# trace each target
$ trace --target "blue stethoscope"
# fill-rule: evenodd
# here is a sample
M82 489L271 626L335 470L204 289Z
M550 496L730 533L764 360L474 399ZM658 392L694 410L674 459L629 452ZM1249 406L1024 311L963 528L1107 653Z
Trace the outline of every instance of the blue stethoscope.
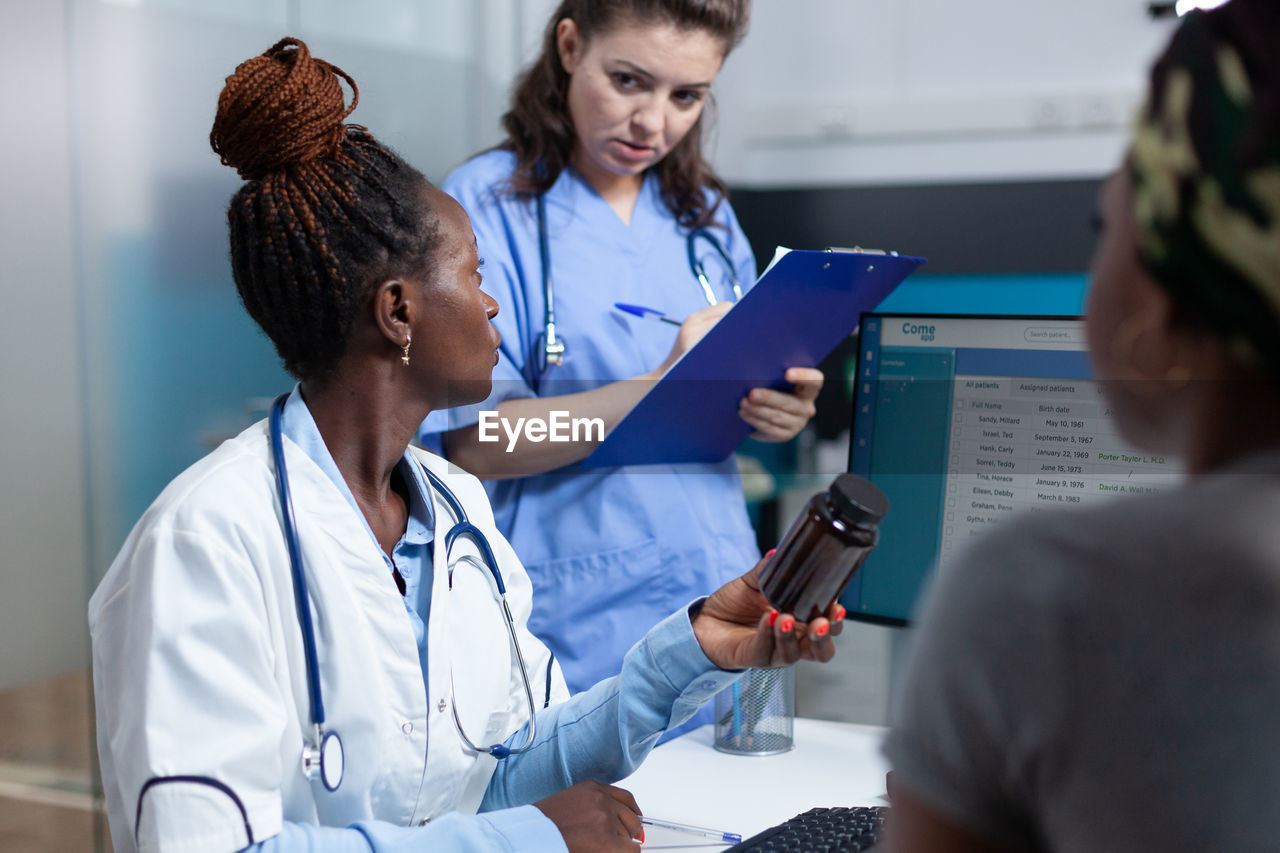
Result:
M327 790L336 792L343 778L345 759L341 738L336 731L326 730L315 636L310 610L308 589L294 517L283 448L282 417L288 394L282 394L273 402L269 423L270 440L278 493L282 509L282 525L290 559L295 602L302 637L313 730L311 740L303 739L302 762L304 776L309 780L320 779ZM482 531L470 522L459 500L436 474L421 466L431 487L445 501L456 521L445 535L446 565L454 542L463 537L471 539L480 552L480 558L465 554L458 562L468 562L489 572L495 581L508 632L520 669L529 709L529 727L526 744L516 749L498 743L487 747L477 746L464 732L458 711L452 669L450 664L450 702L459 735L470 750L500 759L527 751L534 741L536 709L524 659L516 635L514 620L506 598L505 584L490 546ZM551 667L548 663L548 699L549 704ZM449 566L449 590L452 586L453 569Z
M547 230L545 192L537 196L537 218L544 304L544 329L539 342L539 371L544 372L549 365L561 365L565 357L566 347L564 336L557 336L554 306L554 293L551 272L548 229ZM708 305L716 305L718 301L704 266L697 253L697 242L702 240L709 244L720 258L726 269L735 302L741 299L742 291L732 260L724 246L707 227L692 228L687 235L687 252L690 269L700 286Z

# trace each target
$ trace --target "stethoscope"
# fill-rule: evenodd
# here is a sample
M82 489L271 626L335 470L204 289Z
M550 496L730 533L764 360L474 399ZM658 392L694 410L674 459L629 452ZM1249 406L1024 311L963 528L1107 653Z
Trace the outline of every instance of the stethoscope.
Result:
M559 366L563 363L566 351L565 338L557 334L554 306L554 292L552 280L546 211L545 192L538 195L536 205L543 295L544 299L544 331L539 340L539 371L544 373L549 365ZM742 289L731 258L720 240L706 227L691 228L686 239L689 267L700 286L708 305L715 305L719 302L712 287L704 265L697 252L697 243L701 239L712 247L725 266L735 302L742 298Z
M304 776L309 780L320 779L327 790L336 792L343 778L345 759L341 738L336 731L326 730L316 643L309 605L309 595L294 518L283 447L282 416L288 394L283 394L275 400L270 413L269 433L277 487L282 509L282 524L290 560L295 602L303 643L312 725L311 739L303 738L302 765ZM437 475L422 466L431 487L447 504L456 522L445 535L445 562L449 569L448 583L452 590L453 569L448 558L454 542L465 536L474 542L481 556L465 555L459 560L487 569L495 581L511 643L518 661L529 709L529 725L526 743L517 749L498 743L487 747L478 746L466 735L458 712L452 668L450 663L450 702L456 729L468 749L500 759L527 751L534 742L536 709L524 659L516 635L514 620L507 601L505 585L492 550L482 531L470 522L459 500ZM550 697L550 684L548 679L548 701Z

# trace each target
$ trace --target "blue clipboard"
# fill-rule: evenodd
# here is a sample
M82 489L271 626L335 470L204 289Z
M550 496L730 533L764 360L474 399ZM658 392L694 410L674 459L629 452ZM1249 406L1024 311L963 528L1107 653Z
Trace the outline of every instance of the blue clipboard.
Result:
M589 468L660 463L713 462L726 459L752 430L738 415L738 402L754 387L788 388L783 378L786 368L816 366L856 328L861 314L872 310L926 260L922 258L855 251L792 250L778 259L732 309L670 369L580 465Z

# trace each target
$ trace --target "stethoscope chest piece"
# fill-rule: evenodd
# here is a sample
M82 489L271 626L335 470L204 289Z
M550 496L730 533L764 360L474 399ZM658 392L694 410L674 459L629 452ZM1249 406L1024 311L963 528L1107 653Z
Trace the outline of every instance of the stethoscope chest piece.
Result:
M548 366L560 366L565 362L567 348L563 338L557 338L554 320L548 320L546 324L546 330L540 338L540 370L545 371Z
M345 755L341 739L336 731L329 731L319 737L319 751L305 745L302 753L303 773L308 780L313 780L318 776L326 789L331 792L337 791L343 779L345 768Z

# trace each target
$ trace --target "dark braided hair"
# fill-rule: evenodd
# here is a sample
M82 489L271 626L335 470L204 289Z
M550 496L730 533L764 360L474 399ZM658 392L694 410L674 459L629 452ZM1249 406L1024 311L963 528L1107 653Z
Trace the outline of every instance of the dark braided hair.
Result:
M213 150L247 182L234 194L228 212L233 276L244 307L273 342L288 371L301 380L330 374L346 350L355 316L370 286L385 276L424 273L436 244L436 218L423 199L425 177L380 143L361 126L343 122L358 104L358 88L344 71L311 55L303 41L286 37L260 56L242 62L224 84L210 138ZM346 106L339 77L352 88L351 104Z
M584 43L626 22L670 24L683 31L706 31L719 40L726 57L745 35L749 16L749 0L562 0L544 32L541 55L521 73L513 90L510 109L501 120L508 139L500 146L516 153L516 168L509 187L516 195L531 196L548 191L568 164L576 138L567 103L569 77L560 62L556 33L559 22L567 17L575 21ZM708 226L728 189L706 161L702 151L702 133L706 110L684 137L654 168L666 204L680 223L690 228ZM711 203L707 200L706 191L711 190Z

